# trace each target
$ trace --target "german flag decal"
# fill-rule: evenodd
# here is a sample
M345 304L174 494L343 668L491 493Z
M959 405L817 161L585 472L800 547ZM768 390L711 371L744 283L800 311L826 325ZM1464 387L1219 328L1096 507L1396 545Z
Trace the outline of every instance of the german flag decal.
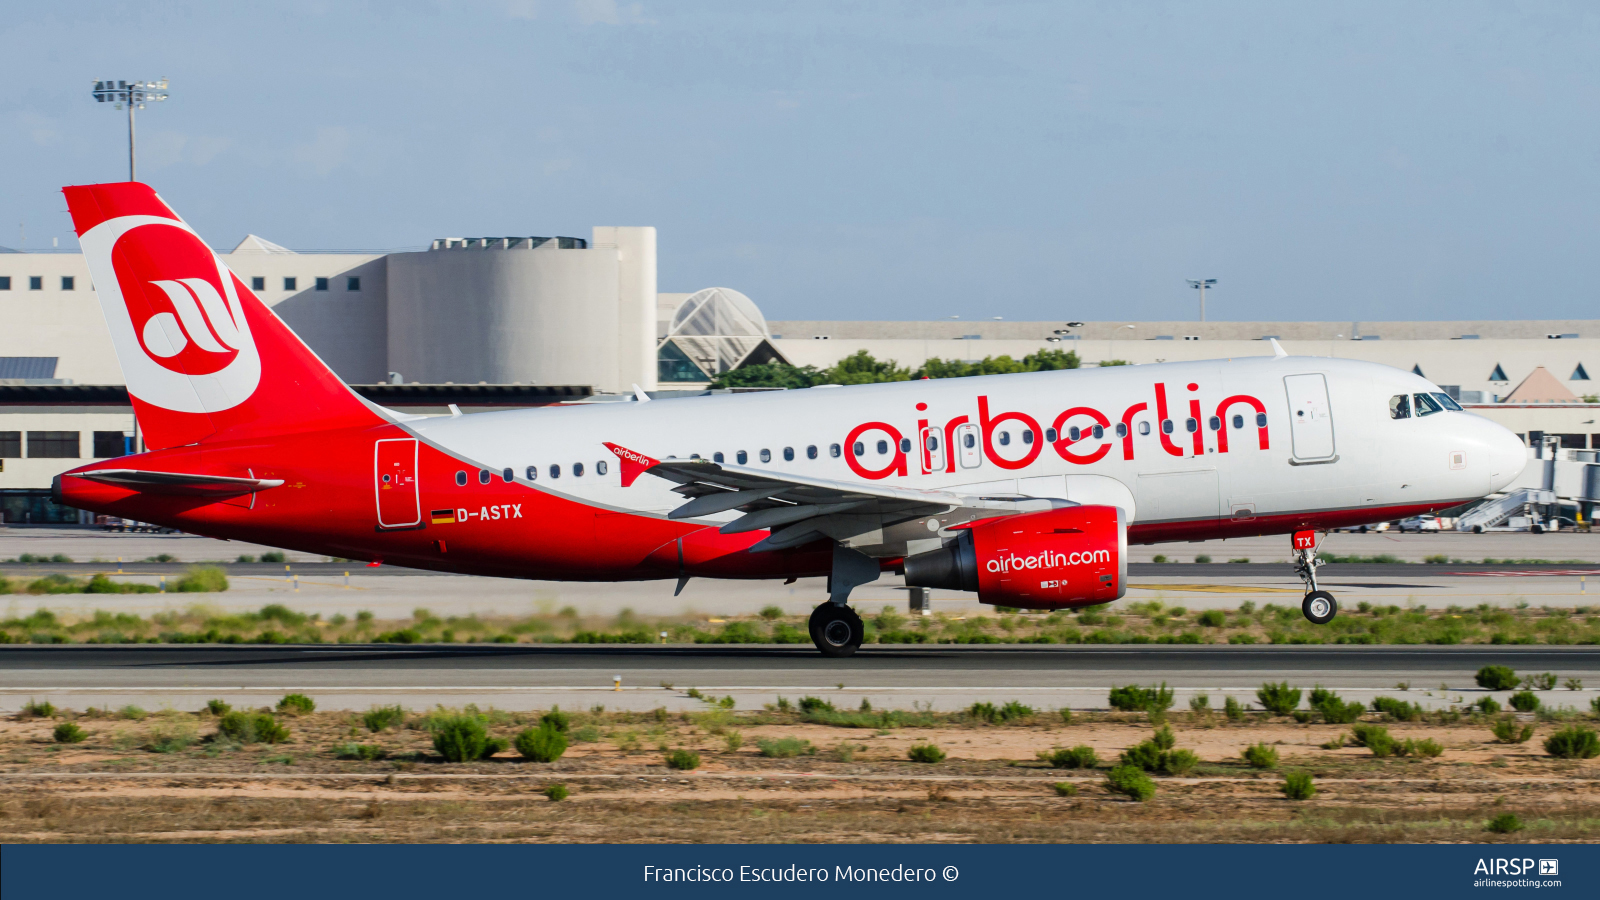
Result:
M437 509L431 511L431 524L453 524L457 522L455 509Z

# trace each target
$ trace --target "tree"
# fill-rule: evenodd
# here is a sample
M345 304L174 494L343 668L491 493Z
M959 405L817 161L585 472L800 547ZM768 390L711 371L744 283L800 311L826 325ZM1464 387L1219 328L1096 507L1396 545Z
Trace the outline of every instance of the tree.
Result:
M823 373L813 366L798 367L772 359L769 363L752 365L724 373L711 384L712 388L751 387L765 387L795 389L809 387L826 382Z

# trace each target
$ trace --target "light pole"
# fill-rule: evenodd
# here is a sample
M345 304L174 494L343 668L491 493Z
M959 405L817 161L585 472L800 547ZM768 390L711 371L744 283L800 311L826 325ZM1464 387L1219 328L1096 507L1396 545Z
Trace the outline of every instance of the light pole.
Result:
M135 128L134 111L136 107L142 109L147 102L163 101L168 98L168 81L163 77L160 81L142 82L114 81L95 81L92 94L98 102L114 102L114 108L121 110L125 104L128 114L130 181L136 181Z
M1207 287L1214 286L1218 280L1214 278L1209 279L1193 280L1186 280L1191 287L1200 290L1200 321L1205 323L1205 291Z

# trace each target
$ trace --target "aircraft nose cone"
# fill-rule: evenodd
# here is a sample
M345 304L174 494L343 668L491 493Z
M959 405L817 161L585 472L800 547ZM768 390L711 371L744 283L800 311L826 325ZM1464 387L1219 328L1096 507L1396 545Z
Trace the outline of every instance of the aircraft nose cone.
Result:
M1494 424L1492 433L1486 442L1490 460L1490 475L1492 490L1499 490L1516 480L1528 463L1527 447L1517 435L1502 426Z

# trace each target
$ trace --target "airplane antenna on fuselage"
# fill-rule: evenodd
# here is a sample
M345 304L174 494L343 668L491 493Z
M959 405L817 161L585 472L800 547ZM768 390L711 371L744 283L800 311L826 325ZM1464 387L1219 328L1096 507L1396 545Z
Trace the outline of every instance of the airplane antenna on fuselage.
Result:
M651 399L636 382L632 386L633 388L635 401L640 402L649 402Z
M1284 358L1288 356L1287 352L1281 347L1276 338L1269 338L1269 340L1273 349L1275 358Z

